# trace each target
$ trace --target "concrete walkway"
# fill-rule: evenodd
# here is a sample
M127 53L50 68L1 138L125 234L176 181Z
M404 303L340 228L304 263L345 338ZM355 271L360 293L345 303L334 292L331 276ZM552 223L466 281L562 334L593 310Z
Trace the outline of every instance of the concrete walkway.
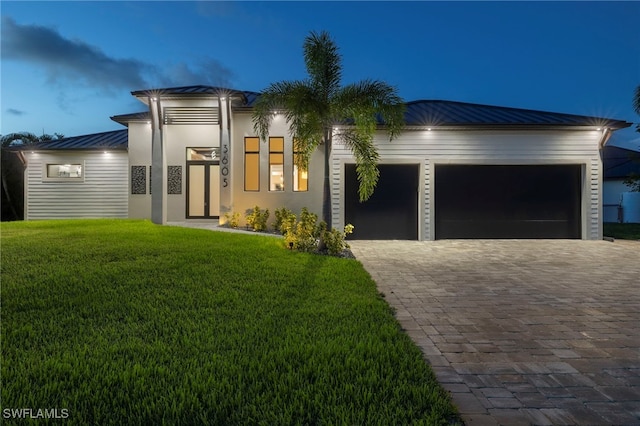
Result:
M428 242L394 241L352 241L352 251L370 273L388 302L394 307L400 324L423 351L442 385L449 390L467 425L640 425L640 242L620 241L525 240L459 240Z

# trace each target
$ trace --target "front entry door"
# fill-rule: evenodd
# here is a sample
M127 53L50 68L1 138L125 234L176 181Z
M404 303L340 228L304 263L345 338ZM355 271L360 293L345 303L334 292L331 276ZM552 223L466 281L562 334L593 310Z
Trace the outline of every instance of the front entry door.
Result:
M213 162L187 161L187 207L186 218L218 218L220 214L220 205L219 164L211 164Z

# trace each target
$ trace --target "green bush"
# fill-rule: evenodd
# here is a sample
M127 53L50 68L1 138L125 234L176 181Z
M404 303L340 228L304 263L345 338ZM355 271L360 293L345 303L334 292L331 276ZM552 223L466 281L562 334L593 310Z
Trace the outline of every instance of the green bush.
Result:
M239 227L240 217L240 213L236 212L228 212L224 214L225 222L226 220L226 225L234 229Z
M322 231L321 235L327 250L328 254L335 256L339 255L346 249L350 247L345 240L347 235L353 233L354 226L350 224L345 225L343 233L334 228L330 230L326 230L326 223L322 221L321 226Z
M305 206L300 213L300 217L296 224L295 222L288 222L284 232L285 239L285 243L288 247L299 251L308 252L312 252L316 250L318 246L318 239L320 231L319 227L317 225L317 215L308 211L308 210Z
M268 209L262 210L256 205L253 209L246 214L247 225L255 231L260 232L268 231L266 230L268 229L267 222L270 214Z
M287 229L291 229L295 225L296 219L296 215L290 210L285 207L275 210L275 220L274 227L276 231L284 235Z
M344 250L350 248L345 240L346 236L353 232L354 227L350 224L346 225L342 233L336 229L327 230L327 224L323 221L317 224L318 216L312 212L311 214L305 206L300 213L300 219L296 222L296 215L283 208L280 212L276 211L276 216L281 218L280 220L276 219L276 227L280 226L281 231L285 238L285 246L291 249L306 252L314 252L319 251L320 240L324 243L323 251L333 256L340 255Z

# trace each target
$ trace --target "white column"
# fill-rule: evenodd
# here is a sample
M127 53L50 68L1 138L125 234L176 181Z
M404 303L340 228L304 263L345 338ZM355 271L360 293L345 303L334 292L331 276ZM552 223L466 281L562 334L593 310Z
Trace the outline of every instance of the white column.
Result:
M219 96L220 122L220 215L222 220L224 214L232 211L232 160L231 137L231 131L230 100L228 96Z
M160 102L159 98L149 98L149 104L151 116L152 136L152 160L151 183L151 213L152 223L166 225L166 184L165 179L166 161L163 136L162 131L162 118Z

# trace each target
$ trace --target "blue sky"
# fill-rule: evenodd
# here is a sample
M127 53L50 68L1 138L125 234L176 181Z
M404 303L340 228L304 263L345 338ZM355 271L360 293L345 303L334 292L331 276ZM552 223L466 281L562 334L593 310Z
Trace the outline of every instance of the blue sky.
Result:
M144 106L130 95L131 90L198 84L223 85L237 89L259 91L274 81L305 78L301 44L310 31L329 30L343 54L344 84L366 78L381 79L397 87L404 100L440 99L608 117L636 122L640 120L631 107L632 92L640 82L640 2L336 2L161 2L116 1L106 2L2 2L1 101L1 134L24 131L79 135L123 128L108 117L143 110Z

